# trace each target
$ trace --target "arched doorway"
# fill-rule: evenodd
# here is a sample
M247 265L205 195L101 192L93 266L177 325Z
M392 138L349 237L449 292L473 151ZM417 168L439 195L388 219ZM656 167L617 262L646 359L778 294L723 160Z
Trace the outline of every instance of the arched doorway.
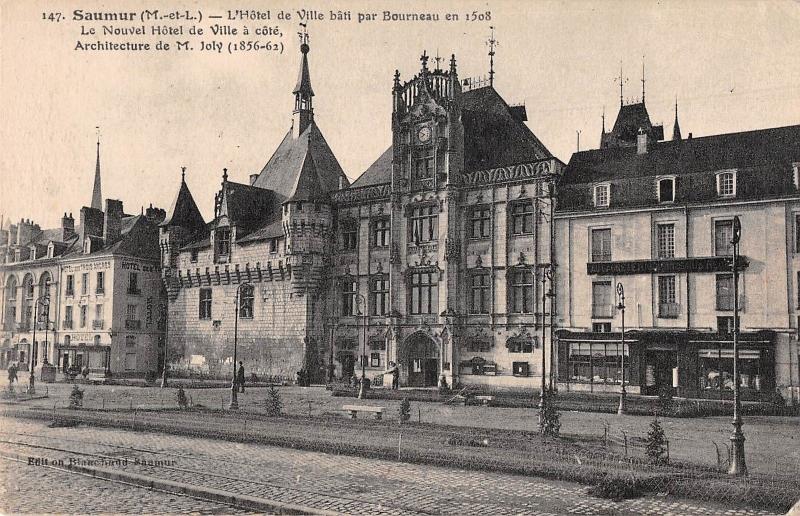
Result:
M439 346L431 337L423 333L418 332L409 336L398 349L398 358L401 371L401 377L405 377L405 384L409 386L422 387L436 386L438 382L439 368Z

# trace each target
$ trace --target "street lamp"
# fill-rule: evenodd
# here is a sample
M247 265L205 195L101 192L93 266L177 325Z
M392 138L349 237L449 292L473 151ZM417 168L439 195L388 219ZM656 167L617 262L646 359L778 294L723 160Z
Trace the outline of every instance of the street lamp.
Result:
M742 429L740 389L739 355L738 344L739 329L738 276L738 263L739 245L741 233L741 224L738 216L733 218L733 233L731 243L733 247L733 255L732 268L734 284L734 325L733 329L734 373L734 411L732 424L734 429L730 439L732 446L733 455L728 473L734 475L743 476L747 475L747 469L745 459L744 443L745 439Z
M365 386L366 380L365 375L367 328L367 306L365 297L361 294L357 294L360 315L362 315L363 321L363 352L361 356L361 378L359 390L358 399L364 399L366 395L365 390Z
M622 347L621 352L621 387L619 404L617 414L620 415L625 415L627 411L627 406L625 382L625 307L625 301L624 288L621 282L618 282L616 286L618 301L617 307L621 312L622 323L621 340Z
M546 304L547 297L552 295L552 292L548 292L547 286L547 282L551 280L551 289L553 273L551 268L548 267L541 270L542 290L542 336L541 349L542 353L541 368L541 380L539 408L540 412L539 417L540 429L543 433L547 422L545 415L547 401L546 384L546 355L545 351L546 337L546 326L545 322Z
M235 301L234 341L233 366L233 374L231 388L231 399L229 409L235 410L239 408L238 404L237 393L236 372L237 356L238 334L238 324L240 305L241 292L243 288L253 288L252 284L248 282L243 282L238 285L236 292Z
M29 369L30 371L28 391L29 394L35 394L35 379L34 370L37 360L38 344L36 340L36 328L39 322L40 308L44 308L42 310L46 315L46 324L49 319L49 310L50 298L48 294L38 296L34 304L33 336L33 340L29 359L30 365ZM47 325L45 328L45 340L47 337Z

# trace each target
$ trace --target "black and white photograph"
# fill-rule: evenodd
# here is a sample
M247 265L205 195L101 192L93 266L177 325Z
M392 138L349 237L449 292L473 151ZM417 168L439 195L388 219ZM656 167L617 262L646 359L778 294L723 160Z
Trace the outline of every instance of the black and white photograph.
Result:
M0 0L0 446L0 514L620 515L743 516L800 515L800 0L441 0L245 0Z

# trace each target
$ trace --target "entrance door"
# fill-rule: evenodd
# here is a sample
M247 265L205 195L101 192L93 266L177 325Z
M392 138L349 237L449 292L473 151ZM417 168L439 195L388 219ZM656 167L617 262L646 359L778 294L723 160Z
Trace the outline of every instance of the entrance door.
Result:
M646 377L645 388L643 393L647 395L657 395L668 390L674 395L676 390L673 386L673 370L677 364L676 352L665 350L650 350L646 352Z
M417 334L409 337L403 344L399 352L401 363L405 368L407 372L407 378L406 385L416 387L429 387L436 386L438 382L439 367L438 348L437 344L429 337L423 334Z

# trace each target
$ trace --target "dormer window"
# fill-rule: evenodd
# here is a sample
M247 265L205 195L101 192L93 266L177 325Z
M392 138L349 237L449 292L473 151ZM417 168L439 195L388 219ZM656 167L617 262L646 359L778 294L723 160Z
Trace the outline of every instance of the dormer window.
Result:
M91 238L86 237L84 241L83 252L85 254L90 254L91 252Z
M660 178L657 183L657 194L659 203L671 203L675 201L675 177L668 177L666 178Z
M716 177L717 195L721 197L734 197L736 194L736 171L732 170L725 170L717 173Z
M794 185L796 190L800 190L800 162L796 162L792 164L793 175L793 179Z
M222 228L217 230L215 241L218 256L226 256L230 254L231 233L229 228Z
M610 204L610 183L602 183L594 186L593 195L593 201L595 207L608 207Z

